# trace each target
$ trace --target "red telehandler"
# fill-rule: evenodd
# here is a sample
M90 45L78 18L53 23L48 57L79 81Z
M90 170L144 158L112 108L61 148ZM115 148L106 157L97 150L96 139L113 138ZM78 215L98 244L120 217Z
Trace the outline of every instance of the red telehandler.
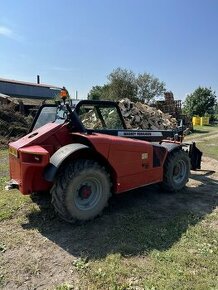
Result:
M35 192L51 191L53 206L61 218L69 222L84 221L92 219L101 213L111 195L123 192L150 184L160 184L164 190L173 191L179 191L185 186L189 178L190 168L195 169L200 168L202 154L196 147L194 143L189 145L182 142L179 136L182 132L175 130L156 131L150 130L131 130L127 129L117 103L109 101L97 101L85 100L70 104L64 101L54 105L43 105L39 110L34 120L29 134L9 144L9 151L10 173L11 180L8 184L8 188L18 188L22 194L31 194Z

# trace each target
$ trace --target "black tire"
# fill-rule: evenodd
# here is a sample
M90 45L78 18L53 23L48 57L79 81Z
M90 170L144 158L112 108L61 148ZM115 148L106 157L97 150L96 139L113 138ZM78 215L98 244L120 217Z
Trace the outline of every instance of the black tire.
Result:
M106 205L111 194L111 188L109 175L106 171L104 167L100 166L97 162L90 160L78 159L65 167L63 173L59 175L51 191L52 197L52 203L59 216L67 222L84 221L91 220L100 214Z
M190 172L190 160L187 152L186 152L181 149L179 150L175 150L169 153L165 162L164 166L163 181L161 185L163 189L171 192L175 192L180 190L185 187L185 186L188 181L189 176Z

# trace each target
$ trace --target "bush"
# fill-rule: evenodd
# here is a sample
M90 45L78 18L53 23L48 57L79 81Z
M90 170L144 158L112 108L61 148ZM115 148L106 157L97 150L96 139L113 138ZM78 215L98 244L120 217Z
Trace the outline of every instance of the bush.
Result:
M28 133L29 128L32 122L32 117L30 116L26 117L18 112L15 111L15 105L11 104L7 105L5 105L1 106L0 111L0 134L1 142L6 143L12 139L21 137Z

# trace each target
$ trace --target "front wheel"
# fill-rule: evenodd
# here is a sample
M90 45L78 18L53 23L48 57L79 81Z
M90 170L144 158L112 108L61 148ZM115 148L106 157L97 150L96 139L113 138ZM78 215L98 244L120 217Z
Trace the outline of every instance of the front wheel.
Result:
M92 219L101 213L101 212L106 205L111 194L110 185L110 178L104 167L100 166L97 162L90 160L79 159L66 166L63 173L59 175L52 189L52 202L59 216L66 221L73 222L77 220L84 221Z
M176 150L169 153L165 162L164 166L163 181L161 185L163 189L167 190L171 192L176 191L178 191L185 187L185 186L188 181L189 176L190 172L190 160L188 154L184 151L180 149L181 150Z

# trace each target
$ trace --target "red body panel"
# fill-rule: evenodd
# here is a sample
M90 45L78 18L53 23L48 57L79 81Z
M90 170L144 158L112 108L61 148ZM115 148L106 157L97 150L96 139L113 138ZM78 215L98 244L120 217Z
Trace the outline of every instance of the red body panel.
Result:
M88 137L89 141L93 144L97 151L107 158L110 164L113 168L116 173L116 177L115 192L119 193L125 191L145 185L154 183L161 182L163 178L163 166L153 168L153 145L149 142L139 140L107 135L99 134L93 134ZM167 152L163 158L162 165L167 153Z
M163 170L162 165L167 153L162 157L161 166L153 168L153 145L149 142L102 134L90 134L70 133L66 124L62 125L53 123L50 123L27 135L17 141L10 144L10 170L11 178L16 180L19 185L19 190L24 194L28 194L32 192L49 190L52 184L44 180L43 175L43 171L50 159L53 153L63 146L74 142L80 138L87 141L92 144L96 151L106 159L114 170L115 174L115 181L114 188L117 193L145 185L162 181L163 175ZM18 158L13 155L18 154Z
M51 147L52 153L62 146L66 144L72 140L68 129L66 125L64 125L53 123L49 123L30 133L26 135L18 140L9 144L9 145L18 150L19 149L27 146L36 145L40 145L42 144Z
M72 142L72 138L68 129L66 125L57 124L53 123L49 123L23 137L16 141L9 144L9 153L13 152L9 155L10 171L10 177L18 183L19 189L23 194L29 194L33 192L42 191L46 191L51 188L52 184L44 180L43 176L43 172L45 167L49 163L50 157L53 153L63 146Z

